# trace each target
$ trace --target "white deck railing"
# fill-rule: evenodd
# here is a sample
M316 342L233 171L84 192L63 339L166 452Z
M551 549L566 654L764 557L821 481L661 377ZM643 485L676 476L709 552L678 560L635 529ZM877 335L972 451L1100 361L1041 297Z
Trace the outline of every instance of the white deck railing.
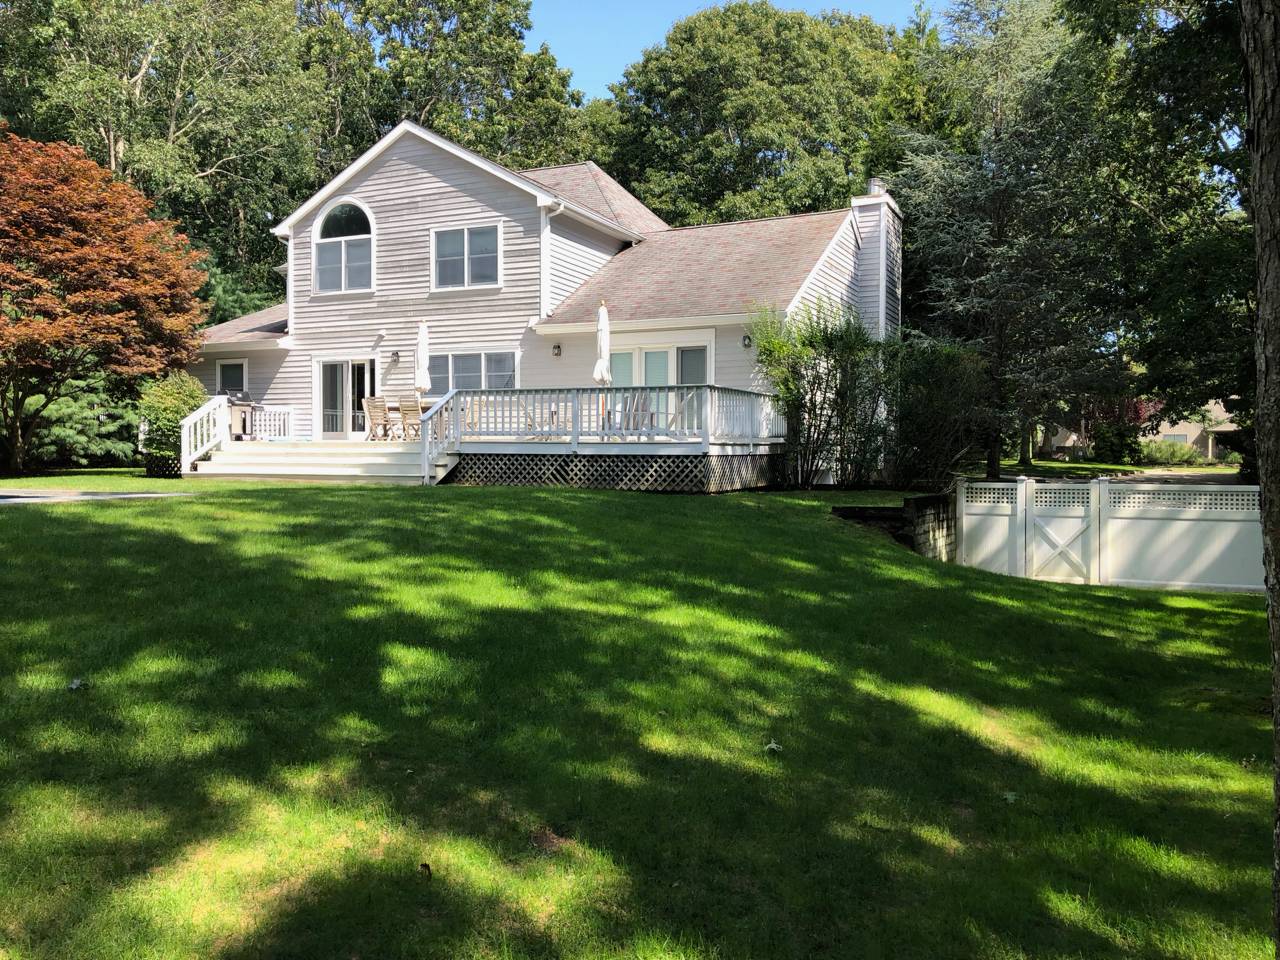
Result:
M202 456L230 438L230 421L228 399L224 394L211 398L181 422L181 442L180 461L182 473L190 472L193 463Z
M658 441L716 443L750 443L782 439L786 431L785 421L772 396L751 391L713 386L667 386L663 387L607 387L492 390L452 390L423 415L424 461L428 469L442 453L465 441L483 440L586 442L635 442Z
M255 440L288 440L293 438L293 409L287 406L257 405L252 412L252 434Z

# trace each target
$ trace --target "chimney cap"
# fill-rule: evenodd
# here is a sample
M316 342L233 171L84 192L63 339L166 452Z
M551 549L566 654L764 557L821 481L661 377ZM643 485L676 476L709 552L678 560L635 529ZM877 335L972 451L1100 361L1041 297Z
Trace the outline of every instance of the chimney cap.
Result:
M866 191L868 195L884 195L888 193L886 182L881 177L870 177L867 182L867 189Z

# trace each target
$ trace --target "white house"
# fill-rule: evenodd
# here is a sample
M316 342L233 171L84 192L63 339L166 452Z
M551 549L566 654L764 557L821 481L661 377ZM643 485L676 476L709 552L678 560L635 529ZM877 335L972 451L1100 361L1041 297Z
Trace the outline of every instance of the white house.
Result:
M901 220L897 206L877 182L845 210L673 229L592 162L512 172L416 125L402 123L272 230L287 247L285 303L207 329L195 373L212 395L245 391L259 407L252 436L272 443L231 443L213 401L200 429L193 426L184 469L218 473L296 475L321 473L321 455L337 476L379 475L410 480L408 471L358 471L359 461L397 460L421 482L454 468L458 481L540 482L570 459L588 474L570 482L606 482L638 467L652 470L655 456L693 457L704 475L730 456L756 458L729 486L760 479L760 466L780 438L760 381L748 329L752 311L765 306L785 311L821 298L856 306L864 323L879 336L896 336L899 321ZM411 398L420 387L431 414L424 440L354 447L368 436L365 397ZM603 302L609 315L611 387L594 384L597 310ZM528 476L513 475L511 457L524 457Z

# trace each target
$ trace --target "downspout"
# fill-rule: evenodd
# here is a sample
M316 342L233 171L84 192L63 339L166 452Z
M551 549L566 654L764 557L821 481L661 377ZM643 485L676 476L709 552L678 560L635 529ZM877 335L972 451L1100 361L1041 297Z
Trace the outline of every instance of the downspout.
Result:
M562 201L557 201L556 209L549 211L544 207L541 212L540 235L540 318L545 319L550 313L549 305L551 293L551 219L563 212L566 204Z

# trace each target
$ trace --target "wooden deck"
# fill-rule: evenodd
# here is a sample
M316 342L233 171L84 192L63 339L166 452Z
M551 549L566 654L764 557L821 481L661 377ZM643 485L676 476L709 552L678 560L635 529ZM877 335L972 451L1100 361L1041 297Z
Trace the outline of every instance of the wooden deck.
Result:
M224 404L214 398L184 423L183 472L206 475L366 482L559 485L664 491L713 492L769 484L785 439L785 425L770 395L711 386L452 391L431 406L421 419L422 441L307 441L285 434L298 419L290 412L273 411L266 423L269 431L252 440L232 440Z

